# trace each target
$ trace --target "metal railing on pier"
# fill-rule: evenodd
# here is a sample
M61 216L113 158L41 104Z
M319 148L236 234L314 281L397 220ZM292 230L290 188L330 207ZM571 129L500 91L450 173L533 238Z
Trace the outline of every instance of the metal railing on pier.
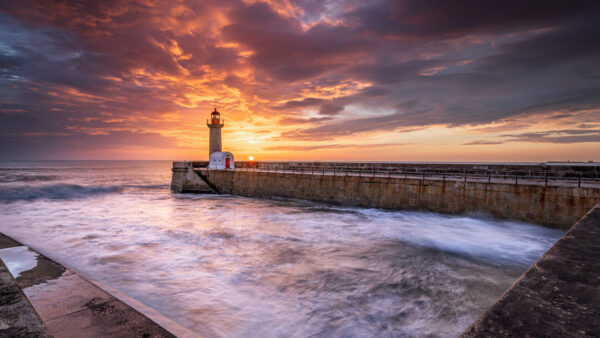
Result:
M239 171L248 171L270 173L325 175L340 177L354 176L361 177L375 177L432 180L484 183L499 183L521 185L528 185L594 187L600 187L600 177L593 177L585 176L578 172L557 172L549 171L539 172L484 170L447 170L415 168L416 169L388 168L367 168L302 166L296 167L285 165L277 165L261 164L254 166L245 166L234 170Z

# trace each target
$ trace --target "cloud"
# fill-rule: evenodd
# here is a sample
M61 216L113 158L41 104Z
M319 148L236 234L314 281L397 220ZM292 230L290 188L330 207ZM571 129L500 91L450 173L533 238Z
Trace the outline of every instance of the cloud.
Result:
M332 118L330 117L320 117L306 118L286 117L282 117L278 122L278 124L283 125L291 125L300 124L317 123L332 120Z
M516 0L497 2L483 2L475 0L462 0L449 2L442 0L419 1L415 0L396 1L392 0L379 0L366 3L346 16L363 30L392 37L399 39L448 38L483 32L494 32L543 26L554 26L566 20L575 20L587 17L591 13L596 14L600 5L593 1L584 1L569 3L558 1L544 1L540 0L523 2Z
M503 144L506 142L502 141L495 141L479 140L475 140L477 141L466 142L468 143L463 143L463 145L492 145Z
M322 105L319 111L319 114L324 115L328 115L330 116L337 115L342 111L343 111L345 106L328 103Z
M577 125L577 128L586 129L596 128L600 127L600 124L591 124L584 123Z
M298 129L282 133L281 137L285 139L310 140L325 140L334 138L339 136L350 135L355 133L359 133L375 131L400 131L405 132L417 130L418 123L414 124L406 123L402 114L392 114L367 118L351 119L343 121L338 121L324 125L303 129Z
M573 143L600 142L600 130L550 130L552 131L534 132L515 134L511 134L503 135L503 137L508 137L507 142L519 142L542 143L558 143L562 144Z
M510 134L500 135L506 139L499 141L481 140L477 140L465 143L462 145L490 145L503 144L511 142L540 143L568 144L577 143L593 143L600 142L600 130L589 130L552 130L536 132L530 132L514 134Z
M264 150L271 151L308 151L328 149L363 149L368 148L373 149L406 145L408 143L386 143L382 144L322 144L302 146L278 146L268 147Z
M323 99L308 97L301 100L291 100L286 102L282 105L277 107L279 109L291 109L308 107L317 105L325 101Z
M227 40L242 44L253 51L250 61L258 69L279 80L292 82L312 78L348 64L350 57L364 55L371 44L369 40L354 34L346 26L321 23L315 25L304 32L300 20L293 18L286 18L278 14L267 3L255 3L246 6L242 6L230 12L229 17L231 23L223 28L223 35Z
M558 114L556 115L550 116L549 119L561 119L571 117L574 115L570 114Z
M97 145L113 147L100 137L87 138L80 135L115 135L123 131L122 144L138 145L150 135L178 149L196 135L215 100L231 126L245 125L282 134L278 140L322 140L368 136L427 128L458 127L489 134L513 127L515 132L504 141L575 143L595 142L595 133L575 134L563 130L592 129L599 118L597 113L578 120L578 116L600 109L600 27L600 3L591 0L572 3L553 1L510 1L497 3L463 0L457 2L433 1L294 1L285 6L278 3L230 0L161 2L141 0L114 1L10 0L0 3L0 132L7 137L1 147L15 146L22 138L21 154L40 155L27 134L67 147L97 149ZM536 134L519 133L550 121L562 133ZM82 145L57 141L56 135L72 135L79 138ZM466 143L475 144L495 142L495 138ZM521 121L506 126L511 118Z
M128 147L155 148L162 149L176 146L176 140L171 137L166 137L156 133L140 133L124 131L122 132L113 132L106 134L93 135L82 133L26 135L27 136L0 136L0 143L6 146L0 147L0 157L14 159L26 159L32 156L39 159L55 159L94 158L90 155L99 150L116 150Z

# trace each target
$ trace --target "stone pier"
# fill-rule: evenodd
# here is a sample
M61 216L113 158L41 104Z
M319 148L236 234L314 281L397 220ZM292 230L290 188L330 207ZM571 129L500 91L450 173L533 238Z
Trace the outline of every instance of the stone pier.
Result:
M173 167L173 190L179 192L194 192L217 191L221 193L260 198L280 197L295 198L341 205L402 210L422 210L450 214L485 213L498 217L525 221L566 230L595 205L600 202L600 187L556 184L552 186L546 186L542 184L514 184L515 181L501 182L445 180L440 177L423 177L337 176L332 172L273 172L249 170L208 170L189 164L185 168ZM211 190L202 177L216 188ZM177 162L173 165L182 166Z

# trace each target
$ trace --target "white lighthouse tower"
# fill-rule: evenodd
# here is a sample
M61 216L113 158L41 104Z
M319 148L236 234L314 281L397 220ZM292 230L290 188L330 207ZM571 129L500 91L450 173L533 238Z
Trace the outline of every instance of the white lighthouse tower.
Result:
M221 152L222 148L221 135L221 130L225 124L221 122L220 114L215 108L211 115L210 120L207 120L207 125L210 131L209 140L209 156L216 152Z
M224 125L220 118L220 114L215 108L211 115L210 120L207 120L207 125L209 129L209 169L234 169L234 158L232 153L228 152L222 152L221 131Z

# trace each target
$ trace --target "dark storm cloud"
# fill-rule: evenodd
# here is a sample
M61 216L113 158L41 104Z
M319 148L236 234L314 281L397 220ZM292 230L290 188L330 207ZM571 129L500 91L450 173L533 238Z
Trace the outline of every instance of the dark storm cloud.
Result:
M251 59L254 65L274 78L283 81L297 81L313 77L346 65L349 56L366 53L371 44L368 40L353 34L350 29L343 26L333 26L326 24L318 24L304 32L298 20L280 17L267 3L255 3L235 10L230 13L231 24L223 28L224 38L243 44L255 52Z
M383 87L371 86L362 90L361 95L365 97L384 97L386 96L391 92Z
M600 55L600 45L598 44L600 32L600 26L595 22L585 22L580 24L576 24L542 34L526 40L507 44L501 46L498 53L484 59L479 69L483 71L498 72L516 72L520 71L533 72L538 72L576 61L595 61ZM591 67L585 68L586 62L579 67L575 66L571 71L580 71L582 76L598 75L597 69Z
M353 75L366 80L375 82L382 85L394 84L405 81L413 81L421 75L418 74L426 69L437 66L443 66L444 61L432 60L410 60L410 61L399 63L386 64L362 65L356 67L351 70Z
M456 1L434 0L385 0L366 3L346 16L363 29L388 36L409 39L423 39L455 37L470 34L493 31L499 31L560 25L566 20L581 17L589 17L590 14L598 11L600 4L596 1L549 1L545 0L523 1L518 0L496 1L460 0Z
M450 60L414 60L393 64L361 65L351 69L353 75L374 82L386 96L376 101L379 106L393 107L397 112L390 115L341 121L328 125L283 133L284 137L306 139L328 135L345 135L359 132L402 129L409 126L444 125L456 126L488 123L524 114L537 115L550 113L550 118L569 117L569 112L600 107L600 82L597 67L600 62L600 30L597 25L574 23L562 29L555 28L518 42L503 45L485 57L475 61L465 70L453 68ZM369 102L368 88L361 93L345 100L352 103ZM443 67L439 73L425 76L424 71L436 67ZM553 114L559 110L563 114Z
M344 106L330 103L325 103L320 107L319 114L324 115L330 115L328 116L338 115L340 112L344 110Z
M70 133L71 127L102 128L111 125L99 118L99 114L106 114L111 118L129 118L134 111L144 110L148 117L175 106L168 98L170 94L158 89L136 85L135 78L130 75L130 69L146 65L168 73L179 73L167 62L159 62L152 48L145 48L140 44L131 43L124 37L111 41L118 44L115 51L101 53L84 49L92 42L85 40L79 35L52 27L28 25L3 15L0 26L0 39L3 48L0 57L0 82L5 89L0 93L2 109L16 107L22 111L18 114L0 112L0 130L3 135L22 133L25 139L29 131L37 134L54 133ZM124 128L145 127L144 123L129 125L124 121L117 127ZM97 137L79 140L102 144ZM128 45L136 54L129 54L127 48L121 48L120 44ZM131 138L143 137L138 133L130 133ZM64 141L55 145L68 145ZM132 145L137 141L131 140Z

